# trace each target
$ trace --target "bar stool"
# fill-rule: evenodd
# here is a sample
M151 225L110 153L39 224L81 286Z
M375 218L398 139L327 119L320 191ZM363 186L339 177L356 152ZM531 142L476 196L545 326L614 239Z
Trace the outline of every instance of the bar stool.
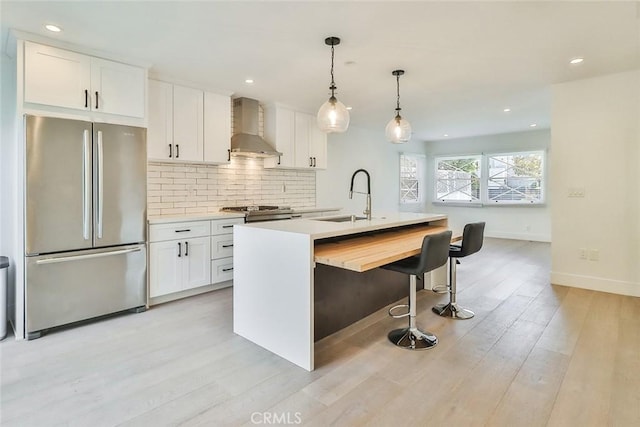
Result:
M475 313L470 310L465 308L459 307L456 300L456 265L461 262L457 258L462 258L473 254L477 252L482 248L483 242L483 235L485 226L485 222L479 222L475 223L470 223L465 225L463 233L462 246L450 245L449 252L449 288L444 292L448 292L451 300L447 303L438 304L432 308L433 312L441 316L465 320L473 317ZM434 291L439 292L434 288Z
M426 273L446 264L452 232L448 231L424 237L420 255L404 259L382 266L381 268L406 274L410 277L410 288L408 304L397 305L389 309L389 315L395 318L409 317L409 327L391 331L388 335L389 340L395 345L402 348L413 350L427 349L437 345L438 341L437 337L431 333L419 330L416 325L416 291L417 279L422 277ZM407 313L397 315L392 312L399 308L408 308Z

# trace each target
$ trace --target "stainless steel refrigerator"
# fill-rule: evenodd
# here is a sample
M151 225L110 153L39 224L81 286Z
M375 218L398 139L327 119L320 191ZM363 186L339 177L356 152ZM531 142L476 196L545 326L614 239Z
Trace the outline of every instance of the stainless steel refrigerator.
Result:
M146 303L146 129L142 128L27 115L25 119L26 140L25 259L25 319L27 339L37 338L46 329L130 309L143 309Z

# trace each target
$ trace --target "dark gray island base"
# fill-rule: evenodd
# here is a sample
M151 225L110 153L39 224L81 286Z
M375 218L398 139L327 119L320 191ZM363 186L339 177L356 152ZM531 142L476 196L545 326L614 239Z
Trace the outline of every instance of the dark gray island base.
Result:
M314 275L314 339L317 341L355 322L400 299L408 296L408 279L406 275L391 271L377 268L363 272L356 272L326 265L316 264ZM418 282L418 288L422 288L422 282Z

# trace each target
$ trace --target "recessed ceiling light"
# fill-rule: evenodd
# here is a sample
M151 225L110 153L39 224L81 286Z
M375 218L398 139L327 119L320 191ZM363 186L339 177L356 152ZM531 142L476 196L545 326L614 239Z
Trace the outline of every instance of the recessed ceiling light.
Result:
M535 123L531 124L530 123L530 127L535 127L538 125Z
M506 112L511 112L511 109L509 108L505 108L504 107L503 112L508 113Z
M346 109L348 110L352 110L353 107L349 106L347 106Z
M245 83L249 84L253 84L254 82L254 80L252 79L247 79L246 78Z
M584 60L583 58L579 57L570 60L570 64L579 64L583 62Z
M46 24L45 27L48 31L57 33L62 31L61 27L51 24Z
M448 137L449 135L448 134L444 134L443 137Z

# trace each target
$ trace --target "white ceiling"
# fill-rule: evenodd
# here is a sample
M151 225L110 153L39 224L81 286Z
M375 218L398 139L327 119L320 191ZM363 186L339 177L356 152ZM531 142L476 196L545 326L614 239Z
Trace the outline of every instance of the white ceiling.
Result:
M339 36L343 41L336 49L335 75L339 99L352 107L351 125L384 131L385 124L394 114L396 91L393 69L404 68L406 73L400 80L402 115L411 122L416 140L431 140L485 134L530 130L530 123L537 123L537 129L550 127L551 84L640 68L640 2L481 2L408 2L396 1L374 2L271 2L226 1L178 2L137 1L119 2L81 1L12 2L1 0L0 11L4 47L8 27L22 30L151 63L151 71L208 88L255 98L264 103L277 101L313 113L328 97L330 48L323 43L326 36ZM65 30L56 36L43 29L45 23L56 23ZM569 60L578 56L586 58L581 65L569 65ZM256 80L251 87L243 82L248 77Z

